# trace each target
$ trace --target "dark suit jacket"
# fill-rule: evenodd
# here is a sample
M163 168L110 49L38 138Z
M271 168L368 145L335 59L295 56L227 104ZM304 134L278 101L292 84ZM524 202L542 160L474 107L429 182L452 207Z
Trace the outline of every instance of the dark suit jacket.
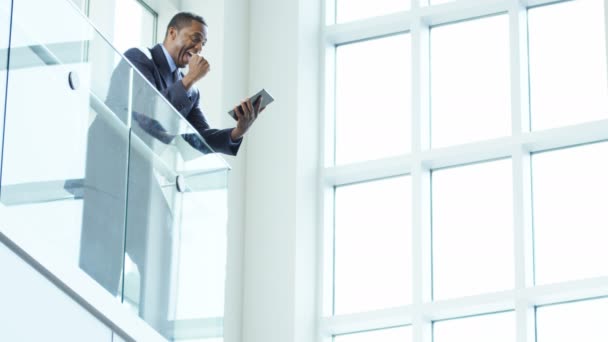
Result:
M211 129L199 105L200 97L199 90L193 87L187 92L180 80L175 81L161 46L159 43L150 50L151 59L143 52L136 48L128 49L124 55L141 73L173 106L199 133L214 151L236 156L242 140L232 141L230 134L232 129ZM109 107L117 113L126 113L126 109L128 89L129 65L122 60L113 74L109 92L106 101ZM134 119L142 125L152 125L146 120L138 120L142 117L137 114L153 114L155 110L151 105L152 101L145 100L157 98L151 91L149 85L144 82L139 75L134 75L133 83ZM185 134L184 138L194 147L204 152L208 152L195 136ZM148 130L149 134L154 136L161 141L165 140L159 130L164 130L154 121L155 126Z

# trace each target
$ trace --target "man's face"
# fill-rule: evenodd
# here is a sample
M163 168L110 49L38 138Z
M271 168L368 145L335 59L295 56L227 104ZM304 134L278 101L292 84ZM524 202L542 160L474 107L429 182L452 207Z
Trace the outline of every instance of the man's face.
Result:
M179 68L185 67L188 63L191 57L191 54L199 54L207 40L207 27L201 23L195 20L192 20L191 25L184 27L179 31L175 28L171 27L169 30L165 46Z

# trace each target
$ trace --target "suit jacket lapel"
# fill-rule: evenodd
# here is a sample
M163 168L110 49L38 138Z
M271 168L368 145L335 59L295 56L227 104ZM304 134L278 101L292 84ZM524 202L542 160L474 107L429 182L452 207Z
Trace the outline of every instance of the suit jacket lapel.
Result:
M173 76L161 46L159 43L150 50L152 57L154 63L159 71L163 83L164 89L165 89L174 82L173 80Z

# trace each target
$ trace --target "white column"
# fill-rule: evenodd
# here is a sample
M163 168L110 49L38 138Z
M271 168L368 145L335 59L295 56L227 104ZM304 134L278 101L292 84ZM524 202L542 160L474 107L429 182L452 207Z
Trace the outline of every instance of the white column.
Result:
M226 290L224 328L224 342L240 342L244 340L242 336L243 298L243 248L245 217L245 181L246 169L245 160L250 137L246 137L236 158L225 157L233 169L229 174L228 193L228 229ZM228 109L234 106L236 101L247 96L249 75L248 74L249 46L249 0L224 0L223 35L222 98L222 108ZM233 119L221 112L220 126L227 127L234 124Z
M425 303L431 302L432 279L431 268L431 171L424 166L420 158L416 158L412 164L412 230L413 234L412 245L412 268L413 280L412 297L413 303L412 326L413 341L428 342L432 341L432 322L425 317L423 309ZM429 35L430 27L416 14L411 28L412 42L412 128L411 132L412 140L412 154L419 154L430 147L430 136L429 126L430 119L429 66ZM427 5L424 0L418 3L413 2L412 10L415 14L419 13L421 5Z
M258 120L247 138L246 213L244 261L243 323L242 342L313 341L316 335L315 306L315 271L316 259L315 246L317 226L315 197L318 183L318 147L319 93L318 64L319 59L320 1L251 0L250 5L250 31L249 35L250 57L250 93L264 86L277 99Z
M513 184L513 214L514 236L515 284L515 310L518 342L531 342L535 340L535 330L534 307L523 294L533 285L533 256L531 198L531 180L530 153L517 144L512 150ZM511 0L509 10L510 30L511 76L512 136L519 137L528 132L530 127L528 79L527 22L527 10L520 0Z

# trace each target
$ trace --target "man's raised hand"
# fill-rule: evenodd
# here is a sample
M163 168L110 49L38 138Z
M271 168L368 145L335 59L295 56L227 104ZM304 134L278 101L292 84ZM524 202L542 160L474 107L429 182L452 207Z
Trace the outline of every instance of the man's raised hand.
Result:
M186 89L189 89L193 84L207 75L210 70L210 66L208 61L202 56L188 52L191 56L188 63L188 73L183 77L182 81Z

